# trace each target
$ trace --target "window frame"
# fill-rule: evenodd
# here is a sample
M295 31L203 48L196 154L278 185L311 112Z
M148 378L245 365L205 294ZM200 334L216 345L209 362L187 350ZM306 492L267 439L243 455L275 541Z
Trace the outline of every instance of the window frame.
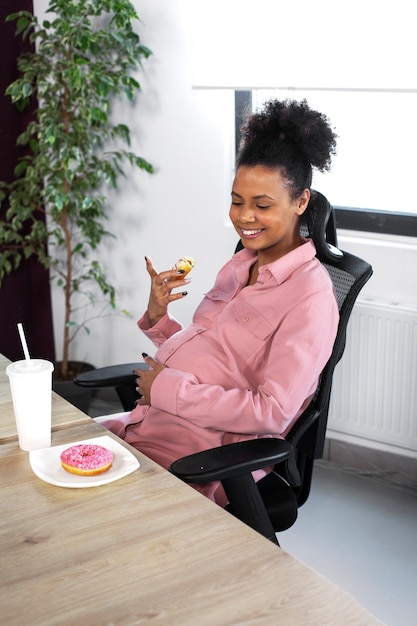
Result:
M334 205L337 227L340 229L375 233L393 235L398 235L412 237L417 237L417 216L410 213L391 211L384 211L354 207ZM235 90L235 133L236 151L240 141L240 128L246 111L252 109L252 90Z

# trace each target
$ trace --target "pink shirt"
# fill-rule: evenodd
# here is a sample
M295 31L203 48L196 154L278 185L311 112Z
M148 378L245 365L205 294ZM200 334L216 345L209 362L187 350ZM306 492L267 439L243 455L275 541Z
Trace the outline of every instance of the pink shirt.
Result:
M155 358L168 366L156 377L151 390L151 406L137 406L125 419L105 424L114 432L167 469L176 458L212 447L258 437L284 436L312 398L321 372L331 353L337 329L338 311L331 280L326 270L316 258L314 244L307 239L304 244L273 263L260 267L257 283L247 287L250 266L256 261L256 253L244 250L234 255L219 272L214 286L206 295L196 311L191 325L184 329L169 313L150 329L147 313L137 323L158 348ZM218 484L211 483L200 487L200 491L215 500L222 502L221 489L215 497Z

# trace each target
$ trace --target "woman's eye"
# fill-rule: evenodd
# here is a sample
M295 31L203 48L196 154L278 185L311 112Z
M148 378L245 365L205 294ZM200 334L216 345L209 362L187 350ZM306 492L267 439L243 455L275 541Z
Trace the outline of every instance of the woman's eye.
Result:
M270 208L270 205L256 205L258 209L266 209Z
M232 201L232 206L242 206L243 203L235 201Z

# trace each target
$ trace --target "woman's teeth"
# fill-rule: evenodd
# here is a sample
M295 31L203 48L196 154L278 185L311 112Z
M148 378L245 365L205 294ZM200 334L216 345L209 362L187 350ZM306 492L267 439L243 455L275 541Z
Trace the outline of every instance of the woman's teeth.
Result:
M242 235L246 237L255 236L264 231L262 230L264 229L245 229L241 228Z

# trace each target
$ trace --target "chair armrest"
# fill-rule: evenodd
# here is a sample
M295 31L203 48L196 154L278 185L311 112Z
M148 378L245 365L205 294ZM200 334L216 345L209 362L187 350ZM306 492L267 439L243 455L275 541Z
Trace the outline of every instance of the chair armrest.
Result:
M246 472L250 472L270 466L282 461L289 457L293 449L291 444L286 439L262 438L222 446L183 457L175 461L169 468L172 473L187 483L201 483L216 480L223 480Z
M114 365L101 368L97 368L77 375L74 379L74 383L80 386L92 388L111 387L116 387L126 385L134 385L136 377L133 373L133 369L148 369L148 365L144 363L128 363L126 364Z

